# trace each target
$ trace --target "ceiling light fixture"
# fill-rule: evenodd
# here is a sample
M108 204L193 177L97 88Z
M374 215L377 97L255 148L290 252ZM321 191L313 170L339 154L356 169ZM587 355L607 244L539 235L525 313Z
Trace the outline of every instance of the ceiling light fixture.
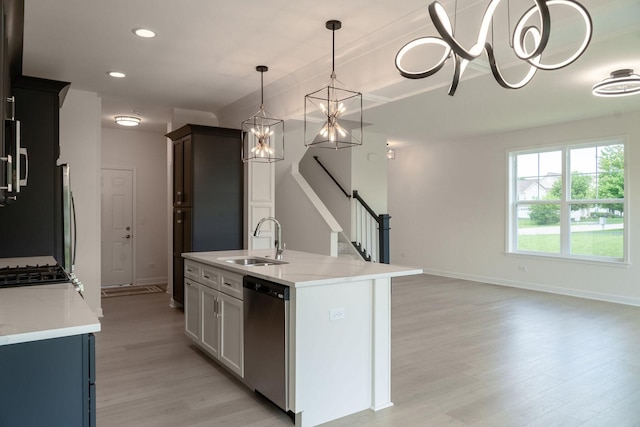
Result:
M612 72L609 77L594 85L592 89L592 93L597 96L608 97L614 97L627 96L636 94L640 94L640 75L634 74L632 69L620 69Z
M135 28L131 31L136 35L143 38L152 38L156 37L157 33L152 30L145 28Z
M129 127L137 126L140 124L141 120L139 117L133 116L116 116L115 119L116 124Z
M268 163L279 161L284 159L284 121L280 119L270 117L269 113L264 109L264 95L263 78L264 72L268 72L268 67L263 65L256 66L256 71L260 72L261 80L261 102L260 107L257 113L242 123L242 137L243 141L242 152L242 158L243 162L254 161Z
M454 75L448 93L452 97L469 62L479 57L483 52L487 54L492 73L498 84L507 89L518 89L530 82L538 69L549 70L556 70L571 64L583 54L590 42L592 35L592 20L586 9L575 0L534 0L535 5L526 11L517 22L512 35L509 27L510 46L518 58L528 63L530 67L523 79L515 84L506 81L497 64L493 49L493 17L500 0L491 0L483 16L477 40L469 50L465 49L454 36L455 30L443 6L437 0L430 4L428 8L430 17L440 36L436 37L431 36L418 38L406 44L398 51L395 61L396 67L402 76L409 79L420 79L433 75L441 69L449 58L453 59ZM541 57L549 40L551 24L550 6L562 6L570 8L577 12L584 22L585 32L583 40L577 50L563 61L553 64L542 64ZM403 64L406 55L417 47L423 45L434 45L444 49L442 55L436 64L423 70L408 70ZM528 22L536 14L539 18L538 26L532 25ZM487 41L491 33L491 44ZM454 22L457 11L457 1Z
M109 71L107 74L112 77L117 78L122 78L126 77L126 74L122 72L116 71Z
M353 147L362 144L362 93L348 89L336 78L335 67L335 31L341 29L341 21L331 20L326 22L326 28L332 31L332 70L328 84L322 88L305 96L304 124L305 140L305 145L336 149ZM347 114L355 115L354 120L345 120Z

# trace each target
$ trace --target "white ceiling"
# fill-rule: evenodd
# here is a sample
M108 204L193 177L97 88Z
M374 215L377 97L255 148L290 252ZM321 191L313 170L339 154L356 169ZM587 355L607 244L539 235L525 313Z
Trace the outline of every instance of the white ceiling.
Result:
M255 65L269 65L265 78L265 103L270 112L284 119L301 119L304 95L322 86L328 79L331 68L331 33L325 29L325 21L338 18L344 27L336 33L336 71L340 80L352 88L363 92L367 108L363 119L396 144L414 144L434 139L502 131L640 110L640 97L604 99L590 95L591 86L617 68L640 68L640 0L580 0L593 17L594 33L591 44L581 59L559 71L539 71L530 84L519 90L502 89L488 72L486 57L481 57L470 66L454 97L446 95L453 68L449 65L427 79L408 80L401 77L393 64L398 49L414 38L436 34L426 11L431 0L322 0L273 0L251 1L195 0L25 0L24 74L71 82L74 89L97 92L102 98L104 127L113 127L113 116L138 111L143 120L140 130L165 133L173 108L216 113L222 126L239 127L240 121L254 113L259 105L259 77ZM457 0L456 36L468 47L476 39L481 17L490 0ZM581 34L576 20L552 9L551 54L563 54ZM495 22L495 45L497 52L506 52L506 1L499 6ZM531 0L509 0L512 24L532 4ZM139 39L130 31L136 27L148 27L159 33L155 39ZM515 76L521 69L517 62L503 54L505 71ZM112 69L127 73L126 79L114 79L105 74ZM442 0L442 4L452 16L456 0Z

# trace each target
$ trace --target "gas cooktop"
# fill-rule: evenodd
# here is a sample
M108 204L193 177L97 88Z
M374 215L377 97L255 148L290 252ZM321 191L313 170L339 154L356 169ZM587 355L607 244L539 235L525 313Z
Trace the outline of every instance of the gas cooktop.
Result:
M24 258L16 258L2 259L0 262L0 288L5 287L14 287L69 282L70 278L62 267L51 257L26 257Z

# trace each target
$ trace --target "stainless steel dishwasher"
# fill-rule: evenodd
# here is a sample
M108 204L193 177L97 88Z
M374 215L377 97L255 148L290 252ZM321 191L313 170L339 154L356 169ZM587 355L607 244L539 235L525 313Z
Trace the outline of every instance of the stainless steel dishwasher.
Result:
M244 304L244 379L246 383L286 412L289 412L288 401L288 357L289 287L262 279L246 275L243 280Z

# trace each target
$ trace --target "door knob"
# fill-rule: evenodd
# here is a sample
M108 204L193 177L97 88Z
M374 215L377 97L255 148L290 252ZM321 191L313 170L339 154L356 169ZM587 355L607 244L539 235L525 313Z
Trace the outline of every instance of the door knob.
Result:
M126 230L129 231L131 229L128 225L128 227L126 227Z
M126 239L130 239L131 237L130 233L129 235L128 233L125 237Z

